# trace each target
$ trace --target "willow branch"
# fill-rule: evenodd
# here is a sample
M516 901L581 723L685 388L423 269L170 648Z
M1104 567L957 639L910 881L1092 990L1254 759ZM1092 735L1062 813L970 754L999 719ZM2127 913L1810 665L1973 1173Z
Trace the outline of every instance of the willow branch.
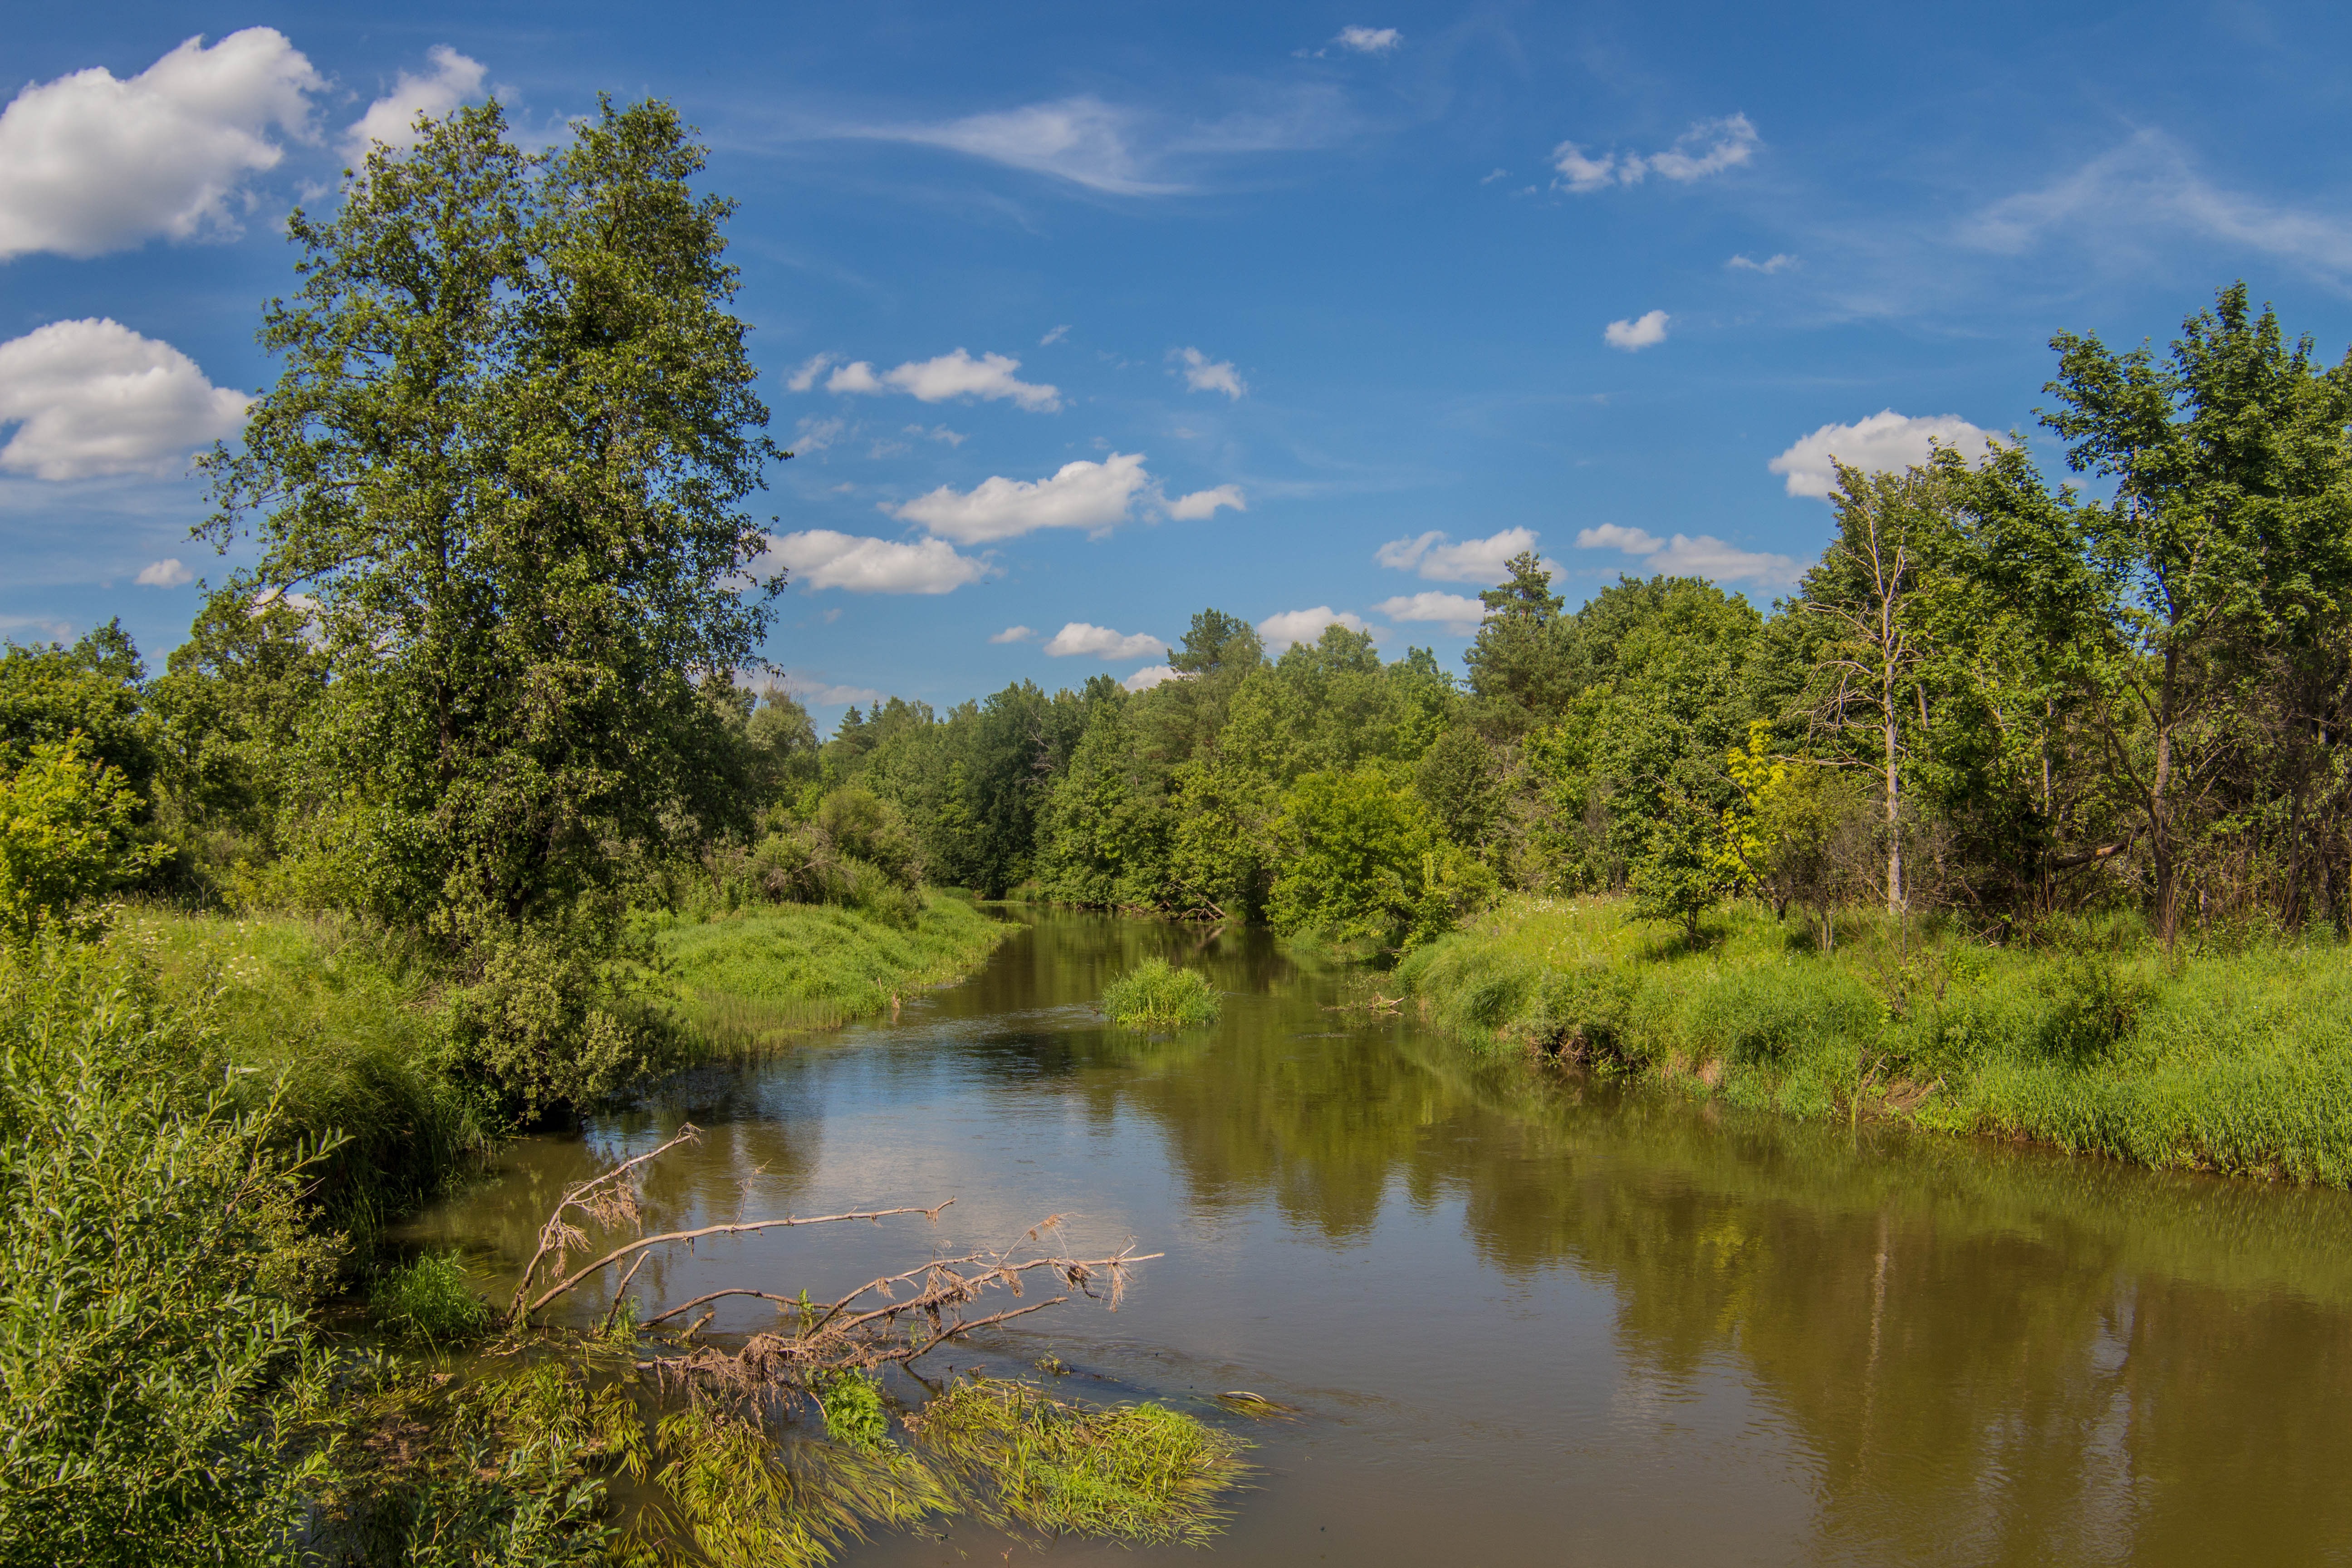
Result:
M558 1202L541 1231L538 1247L519 1281L508 1316L511 1324L541 1303L525 1310L522 1304L525 1294L550 1250L562 1254L563 1247L562 1221L564 1212L596 1189L612 1182L682 1143L698 1142L700 1130L686 1122L677 1133L656 1149L629 1160L567 1191Z

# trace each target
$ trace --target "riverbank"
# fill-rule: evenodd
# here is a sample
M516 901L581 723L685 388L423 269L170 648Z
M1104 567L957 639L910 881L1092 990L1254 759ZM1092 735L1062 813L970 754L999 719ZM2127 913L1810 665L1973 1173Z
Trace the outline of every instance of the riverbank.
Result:
M1538 1049L1682 1091L1811 1120L1884 1118L1946 1132L2021 1139L2150 1166L2352 1186L2352 952L2332 940L2183 950L2169 960L2130 922L2076 924L2042 945L1995 947L1940 929L1903 932L1881 919L1847 917L1835 950L1821 952L1808 926L1746 905L1717 912L1698 945L1633 916L1622 900L1519 898L1405 959L1395 977L1433 1020L1483 1047Z

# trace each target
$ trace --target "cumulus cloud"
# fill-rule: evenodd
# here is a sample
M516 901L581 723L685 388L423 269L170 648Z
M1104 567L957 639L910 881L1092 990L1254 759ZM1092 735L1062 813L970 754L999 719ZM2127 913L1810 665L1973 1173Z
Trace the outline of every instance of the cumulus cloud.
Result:
M1112 629L1082 622L1066 624L1045 647L1044 651L1050 657L1088 656L1108 662L1166 655L1165 640L1148 634L1122 634Z
M276 167L284 153L270 132L313 140L309 96L325 84L305 58L275 28L255 27L233 33L207 49L200 37L190 38L137 76L122 81L99 67L24 88L0 114L0 258L43 250L82 258L132 246L158 234L178 239L238 232L232 199L247 175Z
M1927 461L1934 443L1951 447L1972 458L1979 456L1994 435L1954 415L1907 417L1888 409L1852 424L1828 424L1801 437L1767 464L1769 471L1786 476L1786 494L1827 499L1837 486L1832 458L1868 472L1895 471Z
M1378 564L1398 570L1413 571L1425 580L1495 584L1507 576L1507 563L1513 556L1535 549L1537 531L1522 527L1505 530L1485 539L1452 542L1444 531L1430 531L1412 539L1392 541L1381 546L1374 555Z
M1408 595L1394 596L1374 606L1393 622L1436 624L1450 635L1465 636L1475 632L1486 615L1486 605L1476 597L1434 591L1425 591Z
M925 525L935 533L965 544L991 542L1049 528L1108 529L1128 518L1134 499L1150 485L1142 454L1112 454L1101 462L1076 460L1065 465L1052 477L1033 482L993 476L966 493L944 486L889 510L896 517Z
M1185 380L1190 390L1220 392L1237 401L1246 391L1246 385L1239 377L1232 362L1213 362L1194 346L1170 351L1170 359L1181 361Z
M1799 258L1792 254L1777 253L1760 262L1743 254L1735 254L1725 264L1727 269L1747 270L1767 275L1775 274L1797 264Z
M1136 671L1120 682L1123 689L1131 692L1145 690L1170 680L1181 679L1179 673L1170 666L1164 664L1146 667Z
M1554 149L1555 187L1588 195L1611 185L1638 185L1651 173L1679 183L1694 182L1749 163L1761 139L1746 115L1737 113L1725 118L1696 122L1664 151L1646 155L1612 152L1594 156L1578 143L1564 141Z
M793 393L804 393L811 389L819 375L835 362L836 356L829 353L820 353L804 361L791 373L786 383L788 390Z
M1034 640L1041 634L1024 626L1016 625L991 637L989 642L995 645L1006 645Z
M1614 549L1640 558L1649 571L1668 575L1702 577L1720 581L1745 581L1769 587L1784 586L1795 581L1801 570L1799 563L1784 555L1743 551L1710 535L1689 536L1678 533L1663 540L1644 531L1612 524L1580 530L1576 542L1580 549Z
M1168 515L1172 519L1181 521L1197 521L1210 518L1220 506L1238 510L1247 510L1245 501L1238 485L1228 483L1212 489L1187 494L1167 503Z
M1349 26L1343 28L1331 42L1338 47L1355 52L1366 54L1380 54L1391 51L1400 46L1402 39L1401 30L1393 27L1374 28L1359 26Z
M813 589L839 588L856 593L941 595L984 577L990 569L982 562L958 554L946 542L935 538L909 543L853 535L828 530L813 530L771 537L769 557L790 571L803 585Z
M1622 319L1611 321L1604 330L1604 340L1609 346L1627 352L1635 352L1665 341L1670 318L1664 310L1653 310L1635 319Z
M436 45L426 51L432 68L425 76L401 71L390 91L372 103L361 119L347 129L344 144L348 156L362 158L372 144L379 142L394 151L403 151L417 143L415 123L420 114L438 121L479 91L486 75L485 66L446 45Z
M177 558L167 558L152 563L141 570L135 580L138 584L169 589L184 585L193 581L195 574Z
M1337 624L1360 632L1367 629L1363 620L1354 614L1334 612L1328 605L1277 613L1258 624L1257 629L1267 652L1278 655L1295 643L1316 641L1327 626Z
M232 389L215 387L188 356L165 342L143 337L109 318L58 321L0 345L0 426L16 422L17 430L0 453L0 468L53 481L128 473L169 477L184 471L189 449L233 435L242 426L250 398Z
M961 346L950 353L925 362L908 362L878 375L868 362L854 362L835 371L826 384L831 392L880 395L891 390L905 392L929 404L961 397L1009 400L1032 412L1056 412L1062 405L1054 385L1021 382L1015 375L1020 361L991 352L975 360Z

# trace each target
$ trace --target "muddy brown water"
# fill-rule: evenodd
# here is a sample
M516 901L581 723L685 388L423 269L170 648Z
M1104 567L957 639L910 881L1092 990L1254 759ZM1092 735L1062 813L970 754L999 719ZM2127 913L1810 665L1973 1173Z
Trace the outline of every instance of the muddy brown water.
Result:
M423 1217L415 1240L462 1246L484 1273L511 1277L561 1186L693 1121L705 1141L664 1159L646 1188L656 1218L677 1226L958 1199L933 1229L919 1218L710 1242L643 1268L633 1292L672 1302L731 1283L820 1296L943 1248L1006 1241L1059 1212L1074 1246L1159 1251L1118 1313L1076 1301L940 1353L940 1364L1018 1371L1050 1354L1073 1369L1056 1386L1080 1399L1157 1398L1246 1431L1259 1468L1211 1557L1063 1541L1046 1550L1063 1563L1276 1564L2323 1563L2352 1559L2352 1197L2145 1172L1982 1143L1804 1126L1471 1054L1416 1020L1330 1011L1363 977L1295 963L1264 935L1057 915L1031 921L972 981L915 999L895 1021L856 1027L733 1068L700 1069L571 1137L523 1140L506 1150L497 1177ZM1152 952L1202 969L1224 995L1213 1028L1152 1040L1107 1030L1091 1005L1108 978ZM1029 1549L965 1523L853 1548L854 1567L1026 1561ZM1239 1388L1297 1407L1290 1422L1246 1421L1205 1401ZM711 1326L720 1339L767 1325L772 1309L732 1305ZM568 1309L584 1321L609 1303L587 1289Z

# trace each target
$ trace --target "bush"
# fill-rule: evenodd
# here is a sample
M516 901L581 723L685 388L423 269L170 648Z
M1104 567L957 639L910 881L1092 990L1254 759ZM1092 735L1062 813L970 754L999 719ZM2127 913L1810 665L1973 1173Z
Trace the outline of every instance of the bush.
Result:
M293 1458L289 1433L316 1405L321 1377L304 1308L332 1270L333 1245L307 1232L299 1201L308 1150L280 1153L281 1107L243 1110L194 1074L218 1057L202 1015L162 1004L137 967L111 952L45 944L0 960L0 1563L143 1565L255 1561L290 1534L311 1465Z
M15 776L0 781L0 933L22 941L59 921L75 904L102 896L154 862L159 852L132 845L130 836L140 798L120 770L91 759L88 741L77 731L60 742L34 742Z
M610 943L593 933L561 928L512 927L486 931L467 956L474 976L449 998L449 1026L456 1068L490 1089L523 1121L534 1121L555 1108L586 1105L628 1083L649 1068L655 1051L656 1025L646 1010L625 998L608 969Z
M1101 1008L1116 1026L1134 1028L1199 1026L1213 1021L1219 1010L1219 999L1205 978L1197 972L1174 968L1163 959L1151 956L1106 987Z

